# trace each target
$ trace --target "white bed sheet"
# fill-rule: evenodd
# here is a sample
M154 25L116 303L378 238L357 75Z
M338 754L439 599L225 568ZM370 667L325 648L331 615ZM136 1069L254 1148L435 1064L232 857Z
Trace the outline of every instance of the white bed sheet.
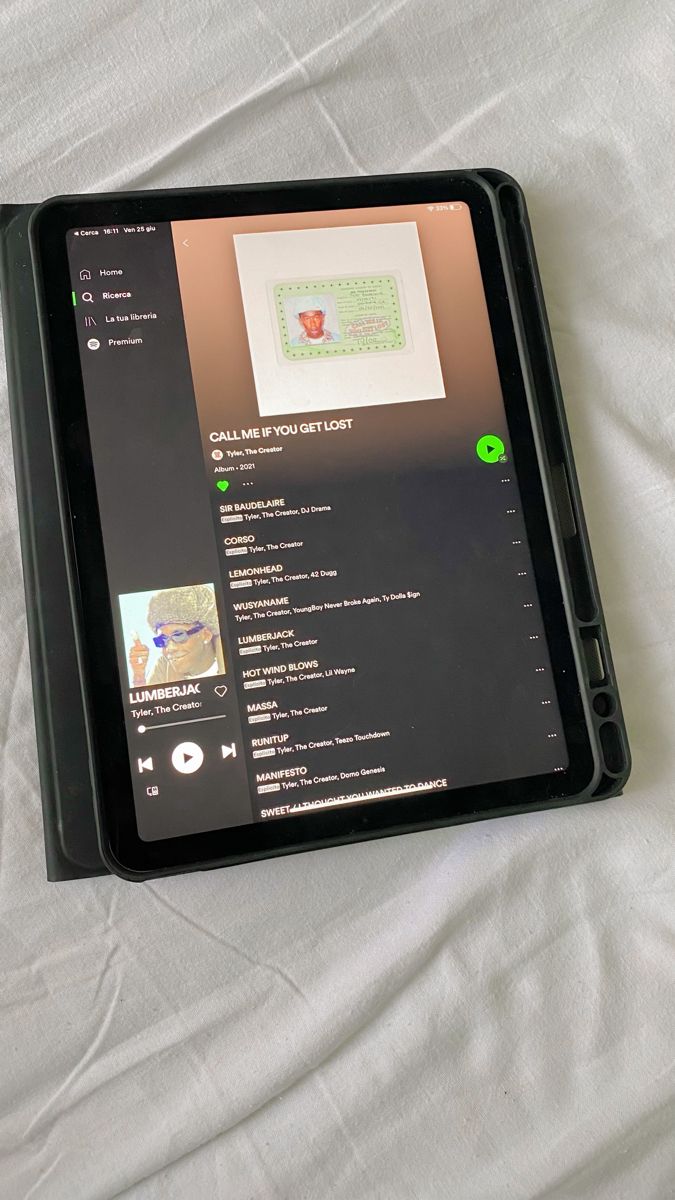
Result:
M463 1L183 3L13 0L0 13L1 198L24 202L60 192L487 165L513 172L527 190L588 517L635 758L627 795L607 803L492 822L138 886L107 878L55 886L45 882L27 649L7 409L3 383L0 455L2 635L0 881L0 1197L4 1200L229 1198L527 1200L662 1200L675 1194L674 944L674 463L673 7L658 0Z

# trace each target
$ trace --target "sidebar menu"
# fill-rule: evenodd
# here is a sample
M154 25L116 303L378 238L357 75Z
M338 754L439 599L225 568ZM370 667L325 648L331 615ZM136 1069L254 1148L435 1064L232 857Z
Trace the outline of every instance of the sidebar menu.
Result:
M74 230L67 236L73 304L81 357L86 404L116 636L139 834L150 841L252 820L236 689L232 682L232 655L224 613L219 563L204 480L203 463L170 229L162 224ZM161 682L152 682L152 662L158 676L167 662L154 644L146 616L152 596L167 596L185 608L195 588L212 592L219 617L224 671L215 674L187 673L172 665ZM133 686L132 652L139 645L150 653L146 682Z

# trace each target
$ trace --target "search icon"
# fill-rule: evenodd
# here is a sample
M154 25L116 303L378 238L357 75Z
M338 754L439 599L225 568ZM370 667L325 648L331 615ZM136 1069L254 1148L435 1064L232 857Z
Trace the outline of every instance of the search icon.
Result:
M93 296L91 292L87 291L82 293L82 300L85 302L93 302Z

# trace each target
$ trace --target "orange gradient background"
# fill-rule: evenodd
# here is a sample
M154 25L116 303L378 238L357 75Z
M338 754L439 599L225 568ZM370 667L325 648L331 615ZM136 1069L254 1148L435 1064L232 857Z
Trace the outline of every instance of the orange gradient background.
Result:
M309 478L332 468L341 472L381 466L391 470L464 455L482 433L507 434L495 354L468 205L456 203L454 211L430 211L425 204L204 219L171 223L193 380L205 451L209 456L214 443L207 439L211 431L347 416L355 418L350 436L322 435L319 464L316 437L294 438L293 452L282 456L288 468ZM343 409L270 419L259 415L232 235L244 233L398 222L416 222L428 288L446 394L444 399L350 408L348 396ZM275 277L274 263L270 261L270 279Z

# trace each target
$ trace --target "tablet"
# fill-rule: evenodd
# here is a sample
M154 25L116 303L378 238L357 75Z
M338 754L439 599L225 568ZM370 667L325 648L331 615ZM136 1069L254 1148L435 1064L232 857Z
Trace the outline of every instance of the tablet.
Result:
M546 474L519 313L508 283L500 215L493 188L475 173L455 173L56 199L35 211L31 230L54 441L102 855L110 869L131 879L234 862L590 796L602 771Z

